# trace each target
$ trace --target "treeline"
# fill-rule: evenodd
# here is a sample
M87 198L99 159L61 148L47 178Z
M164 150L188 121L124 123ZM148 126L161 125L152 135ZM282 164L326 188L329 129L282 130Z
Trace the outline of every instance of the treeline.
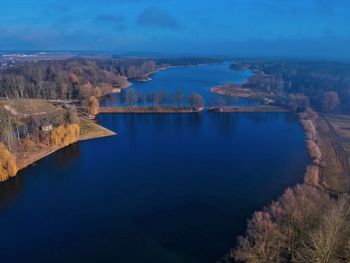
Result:
M88 107L92 100L91 97L98 98L112 92L114 88L119 88L128 83L128 79L145 80L159 68L169 66L181 66L220 62L221 60L206 58L187 58L153 59L133 58L107 59L98 59L74 58L74 59L31 62L20 64L16 64L12 67L0 71L0 98L12 99L25 98L70 100L75 99L79 101L83 107Z
M336 112L340 110L346 111L350 111L350 64L343 62L336 62L326 61L322 62L312 61L279 60L275 61L248 61L232 65L231 69L244 69L251 68L256 74L251 77L246 85L251 87L260 88L278 95L285 93L300 94L306 96L313 107L319 110L323 110L331 112Z
M203 64L209 64L222 63L225 61L222 59L217 58L199 57L182 57L178 58L159 58L154 61L158 64L156 65L165 66L187 66Z
M346 263L350 261L350 226L349 222L350 218L350 200L348 195L342 195L336 198L332 198L325 192L314 187L304 184L291 189L287 189L283 196L277 201L273 203L262 211L256 212L248 223L247 231L245 236L239 238L239 243L236 249L232 250L229 257L222 262L231 262L234 258L237 262L258 263L301 262L333 263L342 262Z
M130 88L123 90L121 94L118 102L131 107L138 106L151 106L155 107L160 106L166 106L173 105L178 107L183 106L200 107L205 106L205 100L200 94L196 93L192 93L189 95L185 95L182 90L178 89L173 93L169 93L161 91L160 92L144 93L139 93L133 88ZM108 97L105 99L105 103L109 105L109 103L113 105L116 101L114 101L114 96L110 102Z
M142 60L116 60L88 59L79 58L75 59L31 62L15 65L0 72L0 97L7 98L26 98L49 99L89 99L94 92L103 95L110 93L114 87L119 87L126 83L128 78L142 78L145 74L149 74L155 70L156 66L154 61Z

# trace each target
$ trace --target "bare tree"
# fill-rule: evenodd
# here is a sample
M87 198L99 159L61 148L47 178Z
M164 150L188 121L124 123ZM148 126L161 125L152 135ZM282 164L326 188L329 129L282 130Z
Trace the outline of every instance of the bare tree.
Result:
M180 104L182 104L184 99L184 95L182 91L183 90L177 89L175 93L174 97L176 104L178 107L182 105Z
M340 260L346 256L346 247L348 244L349 227L348 222L350 213L349 200L348 196L342 196L339 200L333 203L330 210L327 211L317 229L310 232L310 239L304 245L304 249L299 253L298 262L323 263L341 262Z
M189 102L190 106L195 107L203 107L205 105L205 101L203 97L200 94L196 93L192 93L189 97Z
M323 95L322 103L322 107L323 111L332 113L336 112L339 108L340 104L340 101L337 93L333 91L329 91L331 92L325 92Z
M129 89L126 89L125 96L125 103L129 105L130 106L136 106L138 102L138 95L135 89L131 88L127 88Z
M239 247L233 253L234 258L239 261L250 263L279 263L281 258L281 254L285 240L283 235L280 231L278 225L272 221L270 214L266 212L256 212L253 217L248 223L247 232L245 237L239 237Z

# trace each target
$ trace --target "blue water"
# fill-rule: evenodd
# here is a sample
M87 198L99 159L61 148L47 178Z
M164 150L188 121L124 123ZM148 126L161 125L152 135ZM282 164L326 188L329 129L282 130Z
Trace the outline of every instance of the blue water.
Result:
M228 251L234 244L236 236L244 232L246 220L254 210L258 209L280 195L286 187L302 181L304 170L309 161L305 148L303 131L296 116L289 113L215 113L204 112L191 114L131 114L117 115L109 114L99 116L99 123L117 132L118 136L82 142L68 147L42 160L38 164L20 172L17 177L0 185L0 262L20 263L25 262L65 262L176 263L199 263L214 262Z
M157 72L158 73L151 75L152 81L141 82L132 80L132 84L131 88L135 89L139 96L139 104L140 106L144 105L143 95L150 95L157 92L162 92L165 98L164 103L165 105L174 104L172 97L177 91L181 91L185 97L184 101L181 103L184 105L188 104L187 97L194 92L200 94L204 99L207 106L214 105L237 105L241 106L250 105L256 105L261 103L255 100L240 98L242 99L235 99L213 94L209 90L210 88L227 83L233 83L240 84L246 81L249 76L251 76L251 71L247 70L243 71L235 71L230 69L230 63L224 63L222 64L217 64L171 68ZM113 95L105 100L102 104L102 106L124 106L124 94L119 95ZM145 103L150 106L152 105L152 101L149 97ZM127 89L122 92L125 93Z

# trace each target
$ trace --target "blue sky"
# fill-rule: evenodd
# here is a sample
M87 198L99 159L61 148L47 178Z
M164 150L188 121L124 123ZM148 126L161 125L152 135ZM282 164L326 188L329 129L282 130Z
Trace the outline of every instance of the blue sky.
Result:
M0 50L24 49L29 50L110 50L123 52L128 51L151 51L173 53L221 54L261 56L328 56L333 57L350 56L350 1L346 0L204 0L198 1L186 0L13 0L7 0L0 4Z

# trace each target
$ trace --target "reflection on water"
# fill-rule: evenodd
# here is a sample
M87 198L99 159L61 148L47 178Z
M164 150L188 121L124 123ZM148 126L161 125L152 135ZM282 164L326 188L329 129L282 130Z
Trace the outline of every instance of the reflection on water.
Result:
M21 179L20 177L16 177L8 181L1 183L0 188L0 210L3 209L6 205L13 203L19 196L21 192ZM1 210L0 212L0 216L1 214Z
M68 163L73 162L80 157L80 145L77 143L76 143L57 152L54 165L55 165L55 168L58 169L61 167L68 165Z

